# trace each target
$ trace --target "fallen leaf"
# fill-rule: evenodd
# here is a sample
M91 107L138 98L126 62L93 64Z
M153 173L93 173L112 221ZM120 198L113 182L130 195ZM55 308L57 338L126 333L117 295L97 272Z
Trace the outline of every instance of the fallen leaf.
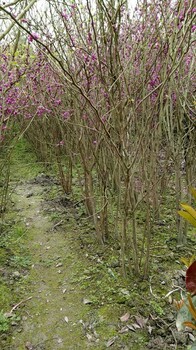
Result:
M153 329L154 328L149 325L147 328L148 329L148 333L151 334Z
M195 260L187 270L186 273L186 287L187 291L191 293L196 294L196 262Z
M148 322L148 318L144 318L139 316L135 316L136 321L140 327L140 328L144 328L145 327L147 322Z
M92 334L91 336L88 332L86 335L86 336L88 340L88 341L92 341L93 339Z
M194 342L195 340L195 338L193 334L192 333L188 333L189 339Z
M123 288L123 289L120 290L123 295L125 295L130 296L130 292L127 290Z
M133 327L135 328L133 329L140 329L141 328L137 323L133 323L132 326Z
M7 312L9 313L4 313L4 315L6 318L10 318L13 317L13 313L11 312Z
M132 331L135 331L135 328L131 325L127 325L127 328Z
M130 329L126 326L125 326L120 330L119 331L120 334L127 333L129 330Z
M121 322L127 322L130 317L130 313L128 311L127 313L120 317Z
M56 264L56 268L64 266L63 265L61 262Z
M26 342L25 347L27 350L33 350L34 349L33 345L29 342Z
M179 311L177 315L176 323L176 327L178 331L180 331L184 330L184 322L187 321L191 321L192 318L186 305L183 305Z
M63 343L62 339L60 338L58 338L57 343L59 344Z
M65 316L64 319L67 324L69 321L67 316Z
M85 305L88 304L92 304L93 302L89 299L85 298L84 297L83 302Z
M117 338L118 337L114 337L110 339L109 339L106 344L107 349L108 348L113 345L115 341Z
M84 326L85 326L85 324L83 320L81 318L78 322Z

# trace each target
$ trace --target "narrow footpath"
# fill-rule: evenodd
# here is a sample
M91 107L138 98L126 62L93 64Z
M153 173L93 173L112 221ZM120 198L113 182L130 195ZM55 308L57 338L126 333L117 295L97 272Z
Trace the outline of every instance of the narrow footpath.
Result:
M80 289L74 286L71 282L77 275L78 258L77 254L74 250L74 239L73 234L70 230L69 217L62 219L59 223L63 222L62 229L60 225L55 226L50 217L44 210L43 194L48 189L42 185L34 183L23 183L17 186L14 196L15 208L16 212L24 222L26 226L26 247L30 254L32 260L30 269L25 282L27 286L26 294L24 303L20 307L22 318L21 328L15 330L12 336L11 350L48 350L65 349L63 350L85 349L89 349L89 343L84 333L83 324L83 317L88 311L88 306L83 301L84 296Z

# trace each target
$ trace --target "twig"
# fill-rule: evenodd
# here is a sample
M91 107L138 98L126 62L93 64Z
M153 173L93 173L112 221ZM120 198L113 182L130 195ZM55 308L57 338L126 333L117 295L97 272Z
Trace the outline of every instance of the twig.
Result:
M185 292L184 288L180 287L182 286L173 285L174 288L178 288L180 291L181 298L183 299L183 292Z
M54 336L54 337L49 338L45 340L34 345L34 349L36 349L40 348L40 346L46 343L52 341L50 340L55 340L60 338L58 336Z
M151 281L152 281L152 277L150 277L150 282L149 287L151 295L156 299L160 299L160 297L154 294L152 290Z
M31 297L28 297L28 298L21 301L19 303L15 305L14 306L9 313L10 314L20 306L21 304L26 302L27 301L32 299L32 295Z
M63 220L61 220L55 224L52 228L52 230L53 232L55 228L59 226L63 223Z
M174 339L175 345L175 346L174 350L177 350L178 342L177 344L177 339L176 339L174 331L169 327L169 329L171 332Z
M180 290L181 288L182 287L177 287L177 288L167 293L164 298L167 298L168 297L173 293Z

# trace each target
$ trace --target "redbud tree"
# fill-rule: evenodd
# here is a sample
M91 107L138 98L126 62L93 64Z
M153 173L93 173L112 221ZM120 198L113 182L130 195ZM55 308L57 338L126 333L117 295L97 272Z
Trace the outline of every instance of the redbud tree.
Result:
M41 10L36 3L27 9L24 16L17 13L20 9L20 2L10 8L0 6L0 10L13 25L9 32L9 36L17 45L18 63L13 68L13 58L10 53L13 49L13 42L1 45L1 65L7 60L11 66L6 75L8 82L13 74L15 79L10 88L2 94L1 120L2 148L9 142L10 131L5 138L8 123L18 127L33 145L39 159L45 162L56 162L61 183L64 191L68 193L72 192L73 171L80 185L88 217L92 220L98 241L103 244L110 237L118 241L121 249L122 274L126 275L127 269L147 276L150 264L150 248L153 243L153 229L162 212L163 195L167 190L168 183L174 183L176 208L183 197L183 185L194 185L195 164L193 158L195 151L195 141L194 60L195 10L193 1L138 1L135 11L131 14L128 2L120 0L96 1L45 1ZM185 226L178 217L176 221L178 243L183 243L186 238ZM142 213L144 218L142 225L138 225L138 213ZM14 27L20 32L20 38L14 33ZM184 170L185 177L181 177Z

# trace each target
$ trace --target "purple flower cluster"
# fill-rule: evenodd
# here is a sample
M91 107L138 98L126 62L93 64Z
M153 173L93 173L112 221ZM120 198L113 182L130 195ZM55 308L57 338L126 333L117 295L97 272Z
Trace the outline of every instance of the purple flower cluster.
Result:
M30 43L34 41L34 40L38 40L39 39L39 35L37 33L33 32L32 34L28 36L28 42Z

